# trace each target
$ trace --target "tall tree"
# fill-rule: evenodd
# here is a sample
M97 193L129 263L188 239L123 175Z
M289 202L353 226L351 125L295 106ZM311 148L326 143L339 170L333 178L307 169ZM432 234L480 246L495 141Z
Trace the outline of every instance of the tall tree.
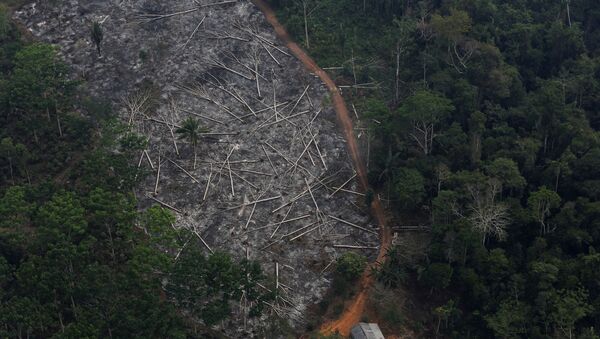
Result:
M517 300L511 299L502 302L497 310L494 314L486 316L485 319L487 324L494 332L498 338L507 339L518 339L527 334L530 318L530 309L526 304Z
M410 121L413 130L409 136L416 142L417 146L424 155L429 155L433 149L433 141L438 134L437 126L454 108L450 100L439 94L428 90L419 90L411 96L406 99L398 109L397 112L400 118Z
M475 230L482 234L482 243L485 244L487 237L491 236L503 241L506 237L506 228L510 221L508 213L508 208L506 205L496 201L496 197L500 191L500 186L498 180L490 179L485 188L474 186L469 186L468 189L472 198L472 202L470 205L471 214L468 218Z
M477 47L477 42L466 38L465 33L469 32L472 26L472 22L469 14L465 11L455 9L451 9L449 16L443 16L436 14L432 15L430 23L433 29L447 49L448 62L457 72L462 73L467 69L468 62Z
M592 311L592 307L587 303L588 297L588 292L582 289L575 290L559 290L558 292L551 295L550 302L552 309L551 317L555 325L567 338L572 339L574 327L577 321L578 321L587 315Z
M485 168L486 174L491 177L499 180L504 188L512 191L517 190L523 189L526 183L525 178L521 175L517 164L513 160L505 158L497 158L488 164Z
M533 217L540 225L540 234L544 235L554 230L547 224L547 218L550 214L552 209L559 206L561 199L557 193L543 186L536 191L531 193L527 201L528 205Z
M99 22L94 22L92 25L90 33L91 39L94 44L96 47L98 55L101 55L101 44L103 40L104 35L103 30Z
M55 114L59 132L62 136L62 131L60 119L61 111L65 108L76 83L68 79L67 68L65 64L59 60L56 50L52 45L36 43L24 48L16 54L14 59L15 67L8 86L8 100L13 108L23 113L31 120L35 120L39 114L45 114L50 121L51 114Z
M10 30L11 26L9 12L8 8L3 4L0 4L0 40L4 40L4 39L8 34Z
M184 139L191 144L194 157L193 168L195 169L196 165L197 153L197 149L198 143L201 137L201 133L208 131L201 126L199 120L191 117L189 117L182 122L181 127L176 130L176 132L179 136L180 139Z

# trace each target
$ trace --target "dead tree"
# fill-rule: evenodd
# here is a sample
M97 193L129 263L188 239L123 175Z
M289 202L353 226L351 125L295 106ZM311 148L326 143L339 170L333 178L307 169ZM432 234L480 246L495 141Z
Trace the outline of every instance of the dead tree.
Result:
M499 240L504 240L506 237L506 228L510 222L510 218L508 212L508 208L505 204L496 201L496 197L501 191L501 184L498 180L490 179L484 184L471 184L466 186L471 198L471 202L467 207L468 212L466 216L453 205L454 213L468 220L473 228L482 235L482 243L485 247L486 240L490 237L493 237Z
M190 35L183 46L181 48L182 50L185 49L194 36L200 27L204 22L206 18L206 16L204 16L200 21L196 27Z
M448 64L452 66L457 72L462 74L467 70L468 66L468 62L477 48L478 44L475 40L465 40L458 41L454 40L448 45L447 50L449 60Z
M137 117L139 115L146 117L148 111L151 105L152 99L152 94L150 90L146 89L144 89L134 92L127 96L122 98L122 102L126 109L129 117L128 120L128 125L131 126L133 122Z

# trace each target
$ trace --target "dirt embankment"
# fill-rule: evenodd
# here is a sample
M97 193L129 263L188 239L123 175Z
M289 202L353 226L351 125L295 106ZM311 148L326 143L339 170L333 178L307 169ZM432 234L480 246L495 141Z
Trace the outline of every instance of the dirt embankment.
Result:
M352 120L343 98L334 82L328 74L320 68L312 58L297 44L291 38L283 26L279 23L273 10L262 0L251 0L263 12L267 20L273 27L277 35L286 45L289 49L304 65L309 71L317 75L326 85L331 95L334 108L345 137L348 149L353 160L362 187L365 192L368 188L367 174L362 160L354 133ZM368 292L373 283L373 279L369 274L369 268L363 274L360 280L360 290L348 304L340 318L324 323L321 328L322 332L327 333L338 332L343 335L348 336L352 326L359 322L364 310L368 296ZM370 266L376 266L383 262L388 249L391 245L391 232L386 226L385 215L379 199L376 195L371 207L372 212L378 222L380 233L380 249L376 261Z

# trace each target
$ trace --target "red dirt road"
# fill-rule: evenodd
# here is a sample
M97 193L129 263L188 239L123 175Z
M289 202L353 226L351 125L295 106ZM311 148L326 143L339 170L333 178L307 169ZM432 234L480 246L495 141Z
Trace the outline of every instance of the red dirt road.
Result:
M324 82L330 92L334 108L345 137L362 189L366 191L368 187L367 175L365 165L362 160L354 133L351 116L337 87L329 75L318 66L315 62L301 47L292 40L283 26L279 23L273 10L262 0L251 0L262 12L273 27L277 35L285 44L295 57L303 63L306 69L315 74ZM352 327L359 322L364 310L369 290L373 283L373 278L368 274L370 270L366 269L359 281L360 290L347 304L340 318L324 323L321 327L321 332L326 333L338 332L344 336L348 336ZM372 212L378 222L380 234L380 249L376 260L371 267L380 265L383 261L388 249L391 245L391 232L385 225L385 215L378 196L376 196L371 206Z

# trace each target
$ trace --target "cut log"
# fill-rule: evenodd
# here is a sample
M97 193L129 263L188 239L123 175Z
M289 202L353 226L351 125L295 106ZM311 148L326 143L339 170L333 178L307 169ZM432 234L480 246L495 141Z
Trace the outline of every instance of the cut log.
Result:
M212 253L214 253L212 249L210 247L206 242L194 228L194 231L193 231L195 235L199 238L206 248Z
M334 244L333 247L335 248L339 248L358 249L363 249L376 250L380 248L377 246L366 246L348 245L338 244Z
M181 48L181 49L185 49L189 43L192 39L195 34L198 30L206 18L206 16L204 16L200 21L185 43Z
M166 159L169 161L186 174L195 182L199 184L201 183L190 173L182 167L172 160L170 159Z
M346 181L338 188L331 194L330 193L329 197L333 197L333 195L334 195L340 190L353 179L357 176L356 172L353 176Z
M150 196L148 197L158 203L164 207L166 207L178 213L183 215L184 213L184 212L154 197Z
M378 233L374 231L357 225L350 222L336 217L331 215L328 215L328 217L353 227L370 233L375 234L377 235Z

